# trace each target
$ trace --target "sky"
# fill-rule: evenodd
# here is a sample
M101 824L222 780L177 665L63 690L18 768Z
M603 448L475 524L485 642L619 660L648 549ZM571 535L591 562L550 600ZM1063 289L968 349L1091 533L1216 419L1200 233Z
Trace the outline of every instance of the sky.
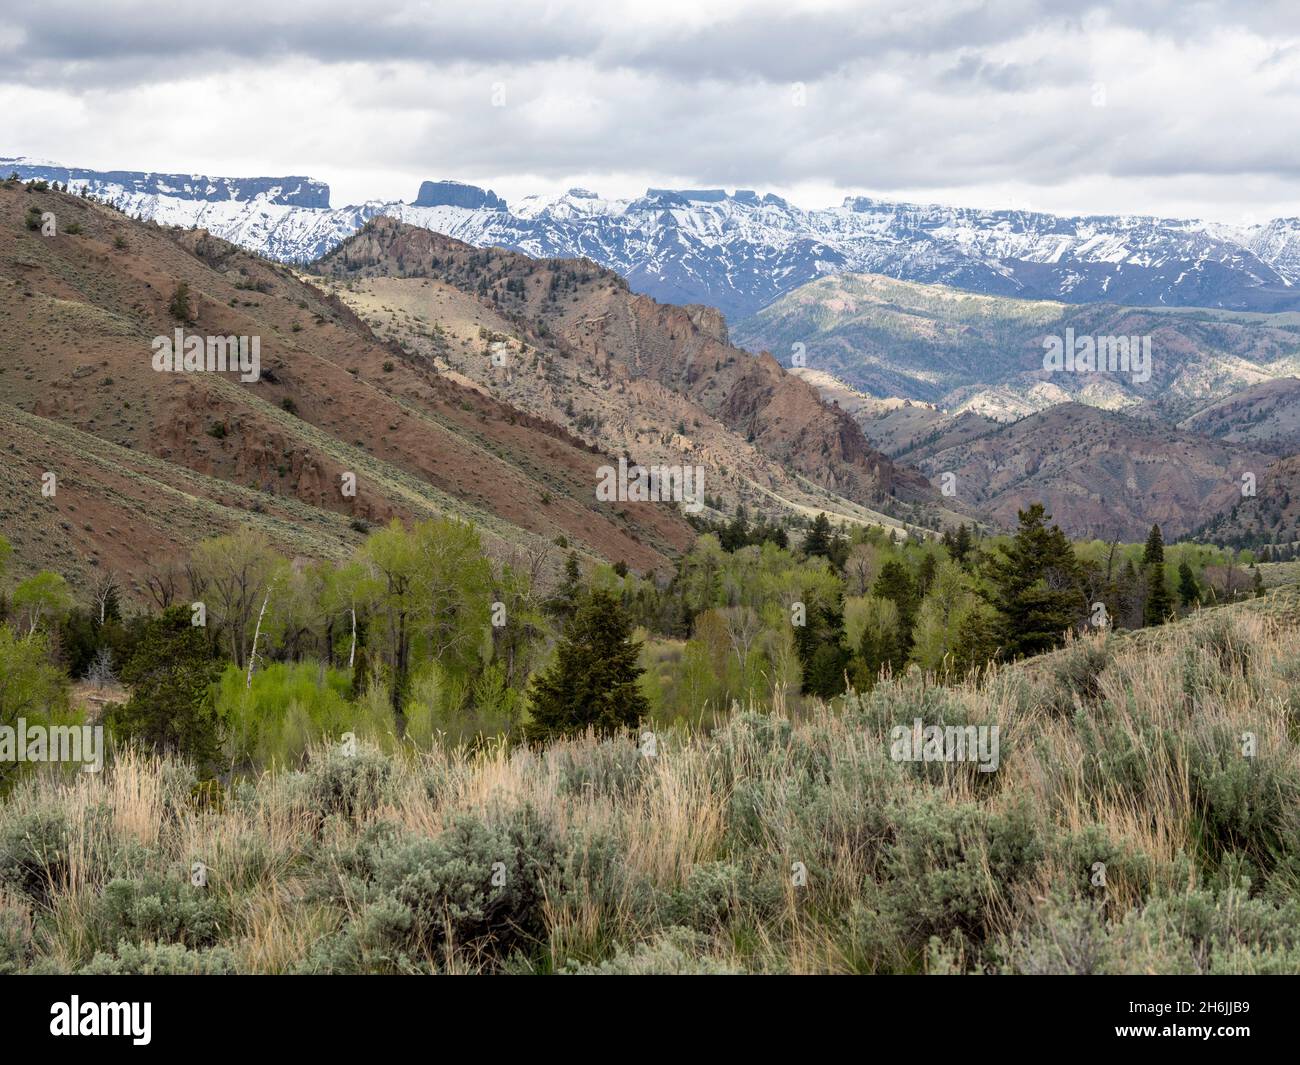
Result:
M1300 211L1300 3L1139 0L1091 5L1065 0L914 0L907 2L803 0L553 0L541 3L223 0L221 4L144 0L6 0L0 27L0 156L21 155L74 166L235 176L310 175L331 184L333 205L412 198L424 179L452 178L491 188L509 200L581 186L611 198L641 195L647 187L755 189L813 208L839 203L848 195L1065 213L1149 214L1246 224Z

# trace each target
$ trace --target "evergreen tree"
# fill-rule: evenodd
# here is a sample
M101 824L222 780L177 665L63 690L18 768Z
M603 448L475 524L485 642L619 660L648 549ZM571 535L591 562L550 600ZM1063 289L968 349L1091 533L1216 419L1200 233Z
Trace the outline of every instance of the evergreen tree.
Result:
M562 618L572 618L576 612L581 594L581 570L576 552L570 551L565 562L565 578L556 595L549 605L552 612Z
M916 586L906 564L896 560L891 560L883 565L873 587L873 593L876 597L893 601L898 609L898 644L895 650L894 665L899 668L905 662L911 650L914 625L919 602Z
M118 740L138 743L147 748L178 755L192 762L202 775L217 770L222 726L214 705L214 685L222 667L211 656L205 629L192 625L188 607L173 606L147 624L136 650L122 671L122 679L132 692L129 702L113 706L105 718Z
M965 523L961 523L954 538L952 550L952 557L958 564L964 566L973 546L971 531Z
M1184 608L1189 608L1200 600L1200 591L1189 563L1185 560L1180 563L1178 571L1179 578L1178 593L1180 600Z
M735 514L731 522L721 528L719 535L720 543L725 551L732 552L750 543L747 512L744 503L739 503L736 508Z
M832 528L825 512L818 514L812 525L803 545L805 554L809 557L818 556L831 560L832 554Z
M1153 524L1147 538L1141 563L1146 566L1164 562L1164 546L1161 531L1158 524Z
M986 605L969 611L961 620L958 627L956 640L952 652L950 669L953 676L959 679L964 678L973 671L982 671L998 654L998 635L995 620L989 613Z
M899 642L897 624L897 610L892 602L873 598L868 600L868 611L858 649L858 656L853 665L854 688L860 692L870 691L875 685L882 670L887 666L893 673L901 663L896 661Z
M169 312L174 319L187 325L192 323L192 314L190 302L190 289L187 281L178 281L169 304Z
M1253 576L1252 589L1255 597L1263 597L1266 591L1261 572L1258 568L1252 565Z
M544 739L581 732L590 726L603 735L635 726L650 714L649 703L637 684L643 670L638 663L640 644L631 639L631 623L626 611L615 597L603 589L595 589L585 596L565 628L550 669L535 678L531 689L532 721L528 730L530 737Z
M928 553L922 558L917 577L917 599L923 599L928 593L937 573L937 565L934 555Z
M999 548L1000 554L990 561L989 572L993 587L990 597L999 615L1003 647L1011 657L1033 654L1059 646L1064 635L1086 612L1086 602L1082 592L1080 568L1072 546L1057 525L1047 526L1050 517L1041 503L1035 503L1027 510L1018 512L1019 527L1010 544Z
M802 671L801 692L823 698L830 698L845 691L845 673L851 658L851 653L845 645L842 596L837 593L833 600L828 601L812 597L806 608L805 625L795 628L795 644Z
M1160 560L1150 565L1148 571L1149 590L1144 609L1143 624L1149 626L1164 624L1173 612L1173 602L1172 597L1166 587L1164 563Z
M1140 606L1142 591L1140 587L1141 583L1136 568L1130 558L1121 570L1116 583L1115 602L1116 616L1123 627L1128 628L1139 627L1141 620Z

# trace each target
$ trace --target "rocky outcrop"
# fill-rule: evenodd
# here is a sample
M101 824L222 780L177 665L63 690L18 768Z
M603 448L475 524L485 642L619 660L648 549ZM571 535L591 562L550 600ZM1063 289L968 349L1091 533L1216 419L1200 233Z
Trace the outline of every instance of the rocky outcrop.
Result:
M506 201L497 196L491 191L458 182L445 180L436 182L427 180L421 184L417 197L412 206L424 207L451 206L473 210L482 208L503 211L507 209Z

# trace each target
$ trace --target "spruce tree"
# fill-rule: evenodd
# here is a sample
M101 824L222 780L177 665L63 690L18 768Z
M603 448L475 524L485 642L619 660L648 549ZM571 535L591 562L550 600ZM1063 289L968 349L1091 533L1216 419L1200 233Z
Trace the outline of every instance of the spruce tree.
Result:
M876 597L893 601L898 609L898 642L894 660L895 666L901 666L906 660L911 651L914 624L919 603L915 584L906 564L896 560L891 560L883 565L873 586L873 593Z
M963 679L973 671L981 672L996 658L998 651L998 634L986 606L968 611L959 624L949 667L952 675L958 679Z
M832 528L825 512L819 513L804 541L804 552L808 557L819 556L830 560L832 548Z
M604 589L595 589L582 599L573 617L566 625L552 665L534 680L531 691L532 721L528 729L529 737L545 740L594 728L598 733L608 734L622 728L632 728L649 715L650 707L637 682L643 670L638 663L640 644L631 639L631 620L620 602Z
M973 546L970 528L964 523L960 523L951 550L952 557L958 564L964 566Z
M1153 524L1146 540L1142 561L1143 566L1164 562L1164 546L1161 531L1158 524Z
M991 596L1001 624L1002 645L1010 657L1034 654L1056 647L1062 642L1063 634L1085 615L1086 609L1079 564L1072 546L1057 525L1047 526L1049 518L1042 503L1035 503L1027 510L1018 512L1019 527L1010 544L999 548L999 554L990 560L989 573L993 586Z
M893 670L893 659L897 646L897 633L889 630L876 631L872 626L866 626L863 631L859 644L859 657L855 671L855 687L862 692L869 691L873 688L882 669L887 665Z
M580 565L576 552L570 551L566 559L564 581L549 604L551 612L561 618L568 619L573 617L577 609L582 590Z
M937 570L937 565L934 555L928 553L922 558L917 577L917 599L923 599L927 595L935 578Z
M837 594L833 601L827 602L815 599L807 603L805 624L795 629L795 645L802 671L801 693L828 699L845 691L845 671L851 658L851 653L844 643L844 630L842 597Z
M1184 608L1190 608L1193 604L1198 602L1200 597L1200 591L1189 563L1185 560L1180 563L1178 572L1179 576L1178 593L1181 602Z
M1173 613L1173 600L1165 585L1165 575L1164 564L1161 560L1150 565L1148 572L1149 590L1144 609L1143 623L1147 626L1163 625Z

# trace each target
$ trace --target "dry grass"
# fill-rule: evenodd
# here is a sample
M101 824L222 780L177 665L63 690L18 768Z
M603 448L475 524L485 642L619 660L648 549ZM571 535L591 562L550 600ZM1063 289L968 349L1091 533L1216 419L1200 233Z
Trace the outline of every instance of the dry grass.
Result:
M642 756L633 737L568 739L544 751L500 746L388 755L317 750L308 769L235 784L218 810L194 802L186 768L125 751L100 775L29 777L0 806L0 969L127 971L552 971L604 965L608 971L1300 971L1300 750L1300 638L1292 597L1212 613L1136 638L1083 641L1052 656L949 689L912 675L795 720L770 712L741 714L714 732L661 735L655 759ZM984 775L968 764L900 764L889 759L890 728L913 720L999 726L1001 767ZM114 880L140 884L133 910L105 913L105 887ZM207 887L188 886L193 861L209 867ZM1244 733L1256 736L1253 759L1238 749ZM1106 864L1106 886L1091 883L1098 861ZM505 887L491 882L498 863L509 872ZM166 956L154 942L182 944Z

